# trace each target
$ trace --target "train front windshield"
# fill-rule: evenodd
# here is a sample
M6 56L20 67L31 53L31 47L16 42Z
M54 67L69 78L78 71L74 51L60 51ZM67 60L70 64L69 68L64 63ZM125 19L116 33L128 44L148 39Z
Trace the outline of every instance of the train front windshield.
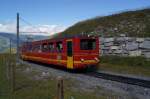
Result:
M81 39L80 42L80 49L83 50L95 50L96 48L96 39Z

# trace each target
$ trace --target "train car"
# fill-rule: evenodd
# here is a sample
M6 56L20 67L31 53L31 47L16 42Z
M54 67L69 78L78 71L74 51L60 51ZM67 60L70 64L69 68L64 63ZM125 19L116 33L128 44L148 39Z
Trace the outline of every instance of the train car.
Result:
M80 69L84 69L88 67L94 67L100 61L99 58L99 41L98 37L80 36L76 37L72 37L55 39L49 39L37 41L29 42L25 42L21 48L21 58L25 60L30 60L43 63L55 65L69 69L73 70Z

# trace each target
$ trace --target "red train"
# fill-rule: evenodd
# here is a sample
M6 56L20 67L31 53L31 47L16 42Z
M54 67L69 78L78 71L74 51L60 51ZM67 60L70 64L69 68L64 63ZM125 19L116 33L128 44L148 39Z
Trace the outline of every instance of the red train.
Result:
M94 68L99 61L99 41L98 37L79 36L77 37L72 37L56 39L49 39L37 41L29 42L25 42L21 48L21 58L25 60L30 60L38 62L60 66L65 68L74 70L75 69L84 69L90 66L90 67L93 66Z

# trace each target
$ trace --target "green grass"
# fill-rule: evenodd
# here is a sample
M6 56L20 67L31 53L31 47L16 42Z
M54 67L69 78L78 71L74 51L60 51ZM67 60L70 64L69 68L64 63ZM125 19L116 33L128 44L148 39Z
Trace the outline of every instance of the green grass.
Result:
M15 92L12 93L11 90L11 83L10 85L11 80L8 80L6 77L6 61L7 63L11 60L10 59L14 62L16 60L12 60L15 59L14 56L8 57L8 54L4 54L6 55L0 55L0 99L56 99L57 93L57 82L56 78L52 78L37 80L33 78L41 73L37 72L39 71L35 71L27 73L23 73L23 71L27 68L25 67L30 67L23 64L18 65L20 66L16 66L15 87ZM75 83L75 81L71 80L64 80L64 93L65 99L71 99L71 97L74 97L74 99L106 99L107 93L106 96L102 96L102 97L95 95L95 93L85 92L79 92L72 89L72 85L73 87Z
M107 63L115 65L120 65L124 66L122 65L136 66L145 67L149 67L150 65L150 61L147 59L143 57L127 57L113 56L102 56L101 59L101 63Z
M116 73L130 74L134 75L145 76L150 77L150 60L147 59L143 57L127 57L111 56L103 56L102 58L101 56L101 61L99 65L99 69L105 71L118 72Z

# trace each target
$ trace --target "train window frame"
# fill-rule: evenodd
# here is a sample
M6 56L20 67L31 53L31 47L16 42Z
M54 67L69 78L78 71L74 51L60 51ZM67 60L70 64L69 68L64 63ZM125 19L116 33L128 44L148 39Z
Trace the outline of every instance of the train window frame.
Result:
M35 46L34 44L32 51L35 52L41 52L41 45L37 44Z
M49 52L54 52L55 50L55 46L53 42L49 42L48 44L48 48ZM50 45L52 45L52 48L50 48Z
M27 52L32 52L32 43L28 43L27 46Z
M60 53L63 51L63 42L62 41L58 41L57 43L56 41L56 50L59 54Z
M42 52L47 52L48 50L48 44L46 43L42 43ZM46 45L46 48L43 47Z
M96 39L80 39L80 50L95 50L96 48Z

